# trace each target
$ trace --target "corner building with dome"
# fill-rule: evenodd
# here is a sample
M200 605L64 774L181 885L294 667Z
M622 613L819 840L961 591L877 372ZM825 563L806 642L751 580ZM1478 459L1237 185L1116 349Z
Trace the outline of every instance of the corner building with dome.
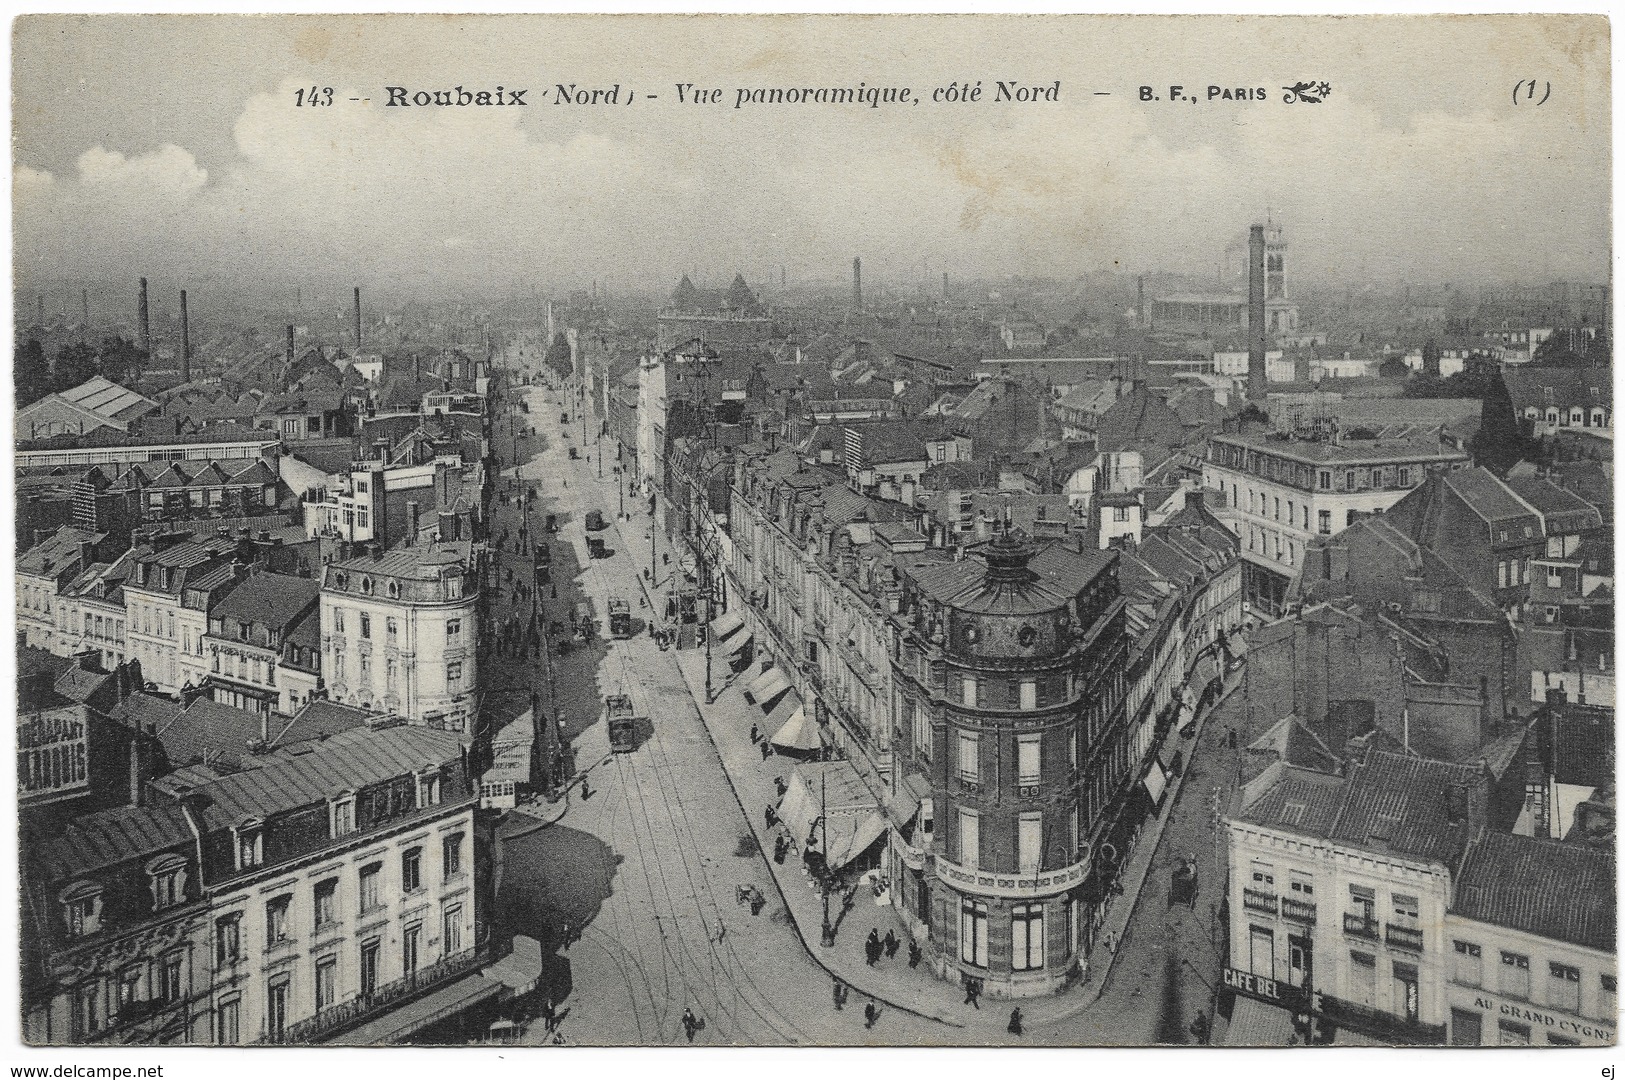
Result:
M1124 708L1128 645L1124 602L1117 582L1117 552L1081 548L1070 542L1034 542L1005 523L992 540L971 548L956 562L916 567L904 574L893 663L896 692L895 796L919 799L919 811L891 843L893 898L939 977L961 983L971 980L988 997L1030 997L1054 992L1075 978L1099 925L1102 905L1120 868L1107 836L1133 792L1136 773Z

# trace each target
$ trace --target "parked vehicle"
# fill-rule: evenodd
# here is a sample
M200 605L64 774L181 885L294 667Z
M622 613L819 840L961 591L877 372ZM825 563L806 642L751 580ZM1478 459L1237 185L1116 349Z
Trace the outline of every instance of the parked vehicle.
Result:
M585 526L588 531L601 531L608 527L601 511L597 510L591 510L586 517Z

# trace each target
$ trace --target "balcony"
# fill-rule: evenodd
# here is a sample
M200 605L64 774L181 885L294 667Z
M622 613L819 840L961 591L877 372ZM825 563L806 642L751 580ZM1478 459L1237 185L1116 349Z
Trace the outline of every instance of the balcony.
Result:
M1317 922L1317 907L1315 903L1301 900L1290 897L1281 897L1281 913L1284 918L1298 922L1312 925Z
M1343 917L1343 927L1345 934L1373 941L1379 940L1379 930L1377 922L1360 914L1352 913L1345 913Z
M323 1041L442 985L479 967L489 959L489 949L482 947L461 952L395 981L376 987L372 992L329 1007L308 1019L289 1026L279 1033L268 1033L262 1041L271 1044L309 1044Z
M1250 888L1244 888L1243 902L1246 909L1252 911L1272 915L1277 914L1277 898L1274 894Z
M1393 947L1418 952L1423 952L1423 932L1418 928L1388 923L1385 927L1385 936L1387 944Z

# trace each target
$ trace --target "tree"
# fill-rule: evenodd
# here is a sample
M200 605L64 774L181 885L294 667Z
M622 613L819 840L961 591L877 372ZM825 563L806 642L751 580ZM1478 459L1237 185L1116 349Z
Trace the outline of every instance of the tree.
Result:
M1600 327L1588 335L1583 328L1559 328L1536 347L1532 357L1533 362L1544 366L1563 367L1611 366L1611 344L1605 329Z
M58 391L77 386L97 375L97 353L93 347L82 341L62 345L58 350L52 389Z
M28 405L51 392L53 388L50 368L43 348L37 338L30 338L14 353L14 385L18 407Z
M1410 369L1405 363L1403 357L1395 355L1385 359L1378 369L1379 376L1385 378L1406 378L1411 374Z
M129 340L117 335L103 338L99 348L97 363L100 374L111 381L121 383L134 379L145 365L148 358L146 353Z

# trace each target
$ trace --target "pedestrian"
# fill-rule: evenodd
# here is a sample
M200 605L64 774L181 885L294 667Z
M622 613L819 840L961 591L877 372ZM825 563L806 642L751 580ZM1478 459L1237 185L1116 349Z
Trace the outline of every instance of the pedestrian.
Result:
M776 835L774 845L774 860L776 864L783 864L786 850L784 837L781 835Z
M889 959L894 958L900 946L900 942L891 928L889 928L884 940L885 956Z
M965 977L966 996L963 1003L971 1004L979 1010L980 1006L978 1001L980 990L979 980L971 977Z
M772 749L771 744L765 740L760 745L760 749L762 760L765 761L772 755Z
M879 1015L879 1011L873 1001L866 1002L865 1011L865 1028L872 1029Z
M1116 945L1116 941L1114 933L1108 930L1105 936L1104 945L1108 952L1115 953Z
M778 798L782 800L786 794L788 788L787 783L783 777L775 777L774 781Z
M777 821L777 816L773 807L770 803L764 809L765 827L770 830L774 827Z
M837 1011L843 1010L846 997L846 987L843 981L836 977L833 986L832 996L834 1007Z
M545 1032L552 1033L556 1025L556 1018L554 1005L552 1000L549 996L544 998L541 1007L541 1015L545 1024Z
M1015 1035L1019 1036L1023 1034L1022 1018L1022 1013L1020 1008L1016 1006L1012 1011L1007 1027L1007 1031Z
M592 793L589 786L587 777L583 775L581 785L581 798L584 801L590 798Z
M1198 1045L1207 1045L1211 1034L1211 1023L1203 1011L1199 1009L1194 1020L1189 1027L1189 1031L1196 1038Z
M909 949L908 966L912 969L916 968L922 958L922 950L916 941L911 940L909 943Z
M693 1043L696 1031L699 1026L699 1022L690 1009L685 1008L681 1021L689 1043Z
M877 928L872 928L865 944L868 966L874 966L880 957L883 948Z
M749 732L750 739L753 744L757 743L761 740L761 735L758 726L753 723Z

